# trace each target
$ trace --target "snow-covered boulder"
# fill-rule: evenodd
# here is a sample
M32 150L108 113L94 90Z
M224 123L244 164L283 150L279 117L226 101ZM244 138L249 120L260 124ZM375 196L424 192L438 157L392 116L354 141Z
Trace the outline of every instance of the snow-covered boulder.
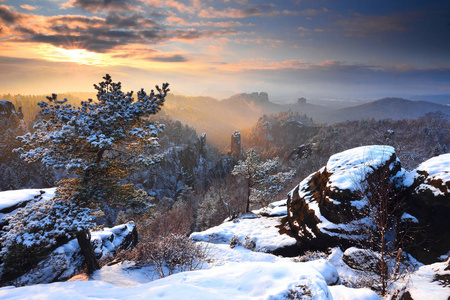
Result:
M344 251L342 258L343 262L353 269L363 271L374 271L379 270L380 260L378 254L371 250L365 249L360 249L355 247L351 247Z
M367 204L367 199L361 195L361 183L364 179L382 169L388 168L388 176L392 178L399 177L404 173L396 156L394 148L389 146L365 146L348 150L331 156L326 166L306 178L289 193L287 202L288 224L292 232L297 239L300 247L306 250L311 249L324 250L329 247L340 246L345 249L355 244L361 238L360 231L360 224L366 222L366 217L361 211Z
M2 285L11 284L18 286L43 283L66 280L81 271L84 259L77 241L78 240L74 239L59 247L52 252L45 258L38 263L35 267L16 279L12 282L3 282ZM93 245L95 253L98 259L111 256L118 251L129 247L137 243L137 233L134 222L130 223L113 227L114 228L106 228L101 231L92 232L91 237L91 242Z
M364 210L368 206L366 183L372 179L379 180L380 176L384 178L384 182L396 183L388 187L393 190L394 199L405 200L407 214L400 215L402 221L416 223L417 227L422 229L418 233L414 233L414 239L418 245L412 245L407 251L420 261L426 263L436 262L438 257L448 252L450 248L450 182L450 154L445 154L430 159L419 165L417 169L407 172L401 168L401 164L396 155L393 146L364 146L345 151L331 156L326 166L312 174L297 185L288 195L287 208L288 215L286 224L296 238L300 247L306 250L324 250L329 247L340 246L343 250L353 246L360 246L362 226L366 226L370 220Z
M47 189L28 189L18 190L4 191L0 192L0 226L5 225L5 220L2 220L3 218L15 213L18 208L25 207L27 203L33 200L40 198L43 200L47 200L53 198L55 194L55 188L49 188Z
M421 252L413 253L421 261L427 263L435 262L437 257L446 253L450 250L450 152L430 159L421 164L406 177L407 184L410 185L409 192L407 196L407 200L411 214L418 218L423 228L422 235L417 237L422 242L421 249L427 249Z

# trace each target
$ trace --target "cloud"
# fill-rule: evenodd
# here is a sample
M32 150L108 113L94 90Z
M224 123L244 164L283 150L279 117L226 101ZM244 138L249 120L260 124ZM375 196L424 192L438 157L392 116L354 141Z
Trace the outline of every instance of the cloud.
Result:
M166 56L155 56L147 57L146 60L157 62L187 62L188 60L185 56L178 54L174 55Z
M405 14L383 15L379 16L369 15L364 15L356 13L351 17L346 19L337 20L336 25L340 27L346 35L351 36L363 37L372 36L375 34L382 32L399 32L407 30L405 25L404 25L408 18L412 17Z
M111 25L115 27L127 28L130 27L139 27L143 28L148 27L154 27L158 26L158 22L155 20L143 17L142 15L136 14L126 16L115 13L112 13L107 16L106 21L106 25Z
M31 5L26 4L24 5L19 6L23 9L28 10L35 10L36 8L35 6L31 6Z
M242 27L251 26L255 26L252 23L244 24L240 22L236 21L210 22L212 21L204 22L206 21L196 22L188 22L183 19L179 17L173 16L171 16L167 18L167 20L169 25L176 26L201 27L208 27L225 28Z
M137 7L141 2L137 0L71 0L62 6L69 7L73 7L75 6L91 12L106 11L133 11L137 10Z
M22 18L21 14L18 13L9 9L10 8L4 5L0 5L0 20L7 24L13 24L17 22Z
M363 69L374 69L375 67L371 65L357 64L350 64L343 62L332 60L326 60L318 62L306 62L302 60L298 59L282 61L271 61L265 58L256 58L258 59L253 59L242 61L235 63L224 64L222 67L227 70L231 71L268 70L308 70L312 69L331 70L354 68Z
M298 15L309 17L317 16L317 15L325 13L327 13L330 11L326 8L324 7L320 9L306 9L298 12Z
M259 17L268 16L274 16L280 14L280 12L273 9L273 5L253 5L243 9L232 8L230 7L222 10L218 10L214 7L210 7L203 9L199 12L198 16L204 18L244 18L254 16L261 16Z
M230 27L242 25L238 22L199 23L194 25L201 27L209 26L223 29L213 29L203 30L178 28L172 29L158 22L158 17L154 18L154 14L150 12L146 15L135 11L125 12L114 11L110 12L104 17L90 17L82 15L62 15L49 17L15 12L2 4L0 8L0 21L7 25L1 36L5 36L5 31L13 34L3 41L14 42L24 42L43 43L67 49L77 48L99 53L107 53L120 46L140 44L154 44L166 41L177 40L188 41L198 39L209 38L214 36L235 35L237 31ZM105 2L96 0L91 3L97 4Z
M50 35L36 34L31 37L30 41L40 43L45 43L50 44L57 47L64 48L74 48L85 49L92 52L103 53L107 52L117 46L126 44L121 40L117 38L116 39L100 38L95 37L86 35L82 36L64 35L56 35L58 34ZM112 33L108 33L109 37L114 36Z

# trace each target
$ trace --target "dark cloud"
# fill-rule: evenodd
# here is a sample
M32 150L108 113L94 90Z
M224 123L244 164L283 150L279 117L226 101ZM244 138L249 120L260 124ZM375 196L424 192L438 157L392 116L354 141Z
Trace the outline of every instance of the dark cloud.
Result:
M45 43L64 48L78 48L100 53L106 53L117 47L135 44L154 44L164 41L180 39L185 40L193 40L206 37L219 36L238 33L234 29L220 30L172 29L161 24L157 21L160 16L156 16L151 12L145 14L140 12L132 11L121 12L117 8L124 8L138 1L136 0L127 0L123 1L113 0L78 0L73 4L88 9L97 9L101 7L114 8L104 18L79 15L66 15L47 17L18 13L11 10L6 6L0 6L0 18L6 23L12 23L9 29L16 34L8 41ZM183 57L173 56L175 57L162 57L160 61L168 60L179 61L186 61Z
M227 35L232 35L237 34L237 31L233 29L215 30L196 30L190 29L192 30L176 30L169 32L169 35L177 39L182 39L189 40L196 39L204 37L218 36Z
M105 22L104 19L95 17L90 17L78 15L65 15L63 16L59 16L49 19L50 22L55 23L76 23L88 25L92 26L99 25L103 24Z
M339 20L335 22L343 31L347 35L352 36L363 37L372 36L378 33L383 32L389 32L396 31L398 32L406 30L405 22L409 19L415 17L413 13L407 14L383 15L363 15L355 13L351 17Z
M163 39L167 39L167 37L165 31L160 29L151 29L147 30L144 30L140 31L140 33L145 42L149 42L149 40L155 42L159 41Z
M126 16L115 13L112 13L107 16L106 21L106 25L111 25L117 27L123 27L127 28L138 27L154 27L158 25L157 21L143 17L143 16L138 14L134 14L130 16Z
M261 15L263 13L262 10L256 7L250 7L243 10L243 11L245 15L250 16L257 15Z
M147 57L146 60L158 62L187 62L188 60L186 57L178 54L177 55L167 56L155 56Z
M18 13L11 10L6 6L4 5L0 5L0 20L7 24L12 24L16 23L20 18L21 20L21 14Z
M107 52L111 49L120 45L127 44L118 40L101 38L90 36L83 36L61 35L52 35L34 34L30 39L30 41L41 43L45 43L53 45L57 47L66 48L79 48L84 49L95 52L102 53Z
M137 9L137 5L141 2L137 0L74 0L73 5L81 8L87 11L93 12L102 11L134 11Z

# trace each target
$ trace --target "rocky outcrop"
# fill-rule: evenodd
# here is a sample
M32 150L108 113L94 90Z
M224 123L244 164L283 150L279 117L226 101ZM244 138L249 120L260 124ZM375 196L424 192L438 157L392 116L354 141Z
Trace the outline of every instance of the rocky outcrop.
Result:
M241 155L241 135L239 131L237 130L232 134L231 139L231 155L239 159Z
M200 156L205 155L206 153L206 145L207 141L206 137L206 133L202 133L201 137L200 138L200 150L199 152Z
M9 284L13 284L19 286L43 283L47 283L66 280L80 272L83 266L83 258L77 240L75 239L56 249L35 267ZM114 228L107 228L102 231L92 232L91 240L97 259L101 259L113 255L119 250L128 248L137 244L137 233L134 222L130 223L113 227Z
M388 146L369 146L352 149L331 156L326 166L317 172L310 175L289 193L287 202L288 208L288 222L292 232L296 237L301 247L305 249L311 249L324 250L329 247L339 246L345 249L356 244L361 237L359 224L364 221L365 216L362 210L367 205L367 201L361 194L361 180L366 178L371 174L375 174L380 170L389 169L389 177L395 177L401 170L400 165L393 148Z
M415 170L410 173L407 184L410 185L407 197L407 201L410 213L420 220L421 229L416 235L416 240L420 242L420 248L413 250L412 254L421 261L425 263L431 263L436 261L436 257L447 253L450 249L450 154L443 154L432 158L419 165ZM418 251L422 249L426 251Z
M344 263L353 269L367 272L371 272L375 273L381 268L379 267L380 263L379 254L367 249L360 249L353 247L351 247L344 251L342 258Z
M13 103L7 100L1 100L0 103L0 118L4 118L7 119L11 117L11 116L15 116L20 119L24 119L23 118L22 108L20 106L17 111L16 111L15 107Z
M440 256L448 252L450 248L450 200L449 196L450 184L450 154L441 155L422 164L415 171L409 172L403 170L392 146L366 146L345 151L331 156L326 166L305 179L288 194L286 222L301 248L305 250L324 250L329 247L339 246L343 249L353 246L360 246L364 236L360 233L366 223L371 221L367 213L368 197L373 191L368 190L368 182L374 182L380 191L388 190L393 202L405 200L407 214L395 216L400 222L413 224L421 230L413 234L414 240L409 249L415 258L425 263L434 262Z

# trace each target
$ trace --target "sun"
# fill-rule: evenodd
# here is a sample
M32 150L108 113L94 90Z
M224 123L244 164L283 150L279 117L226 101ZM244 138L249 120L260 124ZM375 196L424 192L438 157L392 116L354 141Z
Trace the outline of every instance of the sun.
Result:
M52 61L66 62L70 62L79 64L84 65L97 65L102 63L103 59L101 55L93 52L88 51L85 49L74 48L70 49L60 48L55 48L49 55Z

